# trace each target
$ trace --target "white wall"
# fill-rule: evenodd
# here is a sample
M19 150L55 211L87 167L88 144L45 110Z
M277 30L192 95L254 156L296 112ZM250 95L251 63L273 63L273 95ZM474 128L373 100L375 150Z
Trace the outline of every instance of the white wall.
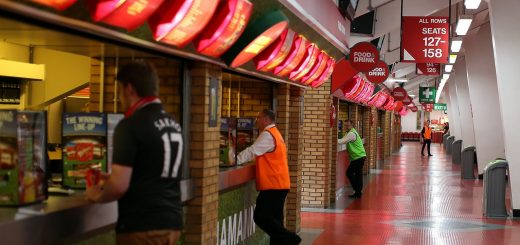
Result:
M461 128L460 119L459 106L457 98L457 94L455 82L455 78L451 77L450 77L448 81L447 81L449 97L450 99L450 107L448 108L449 118L451 119L450 126L450 135L455 136L455 140L461 139Z
M470 99L466 67L466 62L465 57L460 57L457 61L454 67L454 74L456 83L457 91L457 96L459 107L459 111L461 127L461 138L463 141L463 147L471 145L475 146L475 137L472 111L472 107Z
M421 111L415 112L409 111L409 113L405 116L401 118L402 133L403 132L419 132L421 131L416 129L417 121L417 113Z
M493 55L493 50L491 40L491 30L488 23L479 30L477 34L469 37L464 40L464 45L466 52L466 65L467 69L469 90L473 113L478 167L479 174L482 174L486 164L498 157L505 158L505 154L503 132L502 122L500 112L496 73Z

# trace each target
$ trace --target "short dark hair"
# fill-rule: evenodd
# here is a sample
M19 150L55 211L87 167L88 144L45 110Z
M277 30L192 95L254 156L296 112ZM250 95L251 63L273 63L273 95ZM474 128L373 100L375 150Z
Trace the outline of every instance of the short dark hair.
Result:
M354 122L352 120L348 119L349 120L345 120L345 123L347 123L347 122L351 124L352 125L354 125Z
M273 122L275 122L276 117L274 112L272 110L268 109L264 109L263 111L262 109L262 114L267 117Z
M120 82L125 86L131 84L134 89L139 97L158 96L159 84L159 78L155 68L152 64L143 60L135 60L123 65L118 71L116 79Z

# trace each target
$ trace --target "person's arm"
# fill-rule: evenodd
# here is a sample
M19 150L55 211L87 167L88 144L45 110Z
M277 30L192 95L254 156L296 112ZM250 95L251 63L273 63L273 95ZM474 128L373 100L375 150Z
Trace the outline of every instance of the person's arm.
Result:
M125 194L128 189L132 173L133 168L128 166L121 165L114 163L112 166L112 172L110 175L104 174L101 176L102 180L98 184L91 187L87 187L86 195L88 200L93 202L102 203L114 201L119 199Z
M352 132L347 133L343 138L342 138L338 140L338 144L344 144L352 142L356 140L356 135Z
M421 133L421 138L424 138L425 129L423 126Z
M238 154L237 159L237 164L240 165L248 162L252 160L257 156L263 155L265 153L273 150L275 146L274 139L272 135L267 131L263 131L254 143L254 144L244 150ZM234 159L230 159L230 163L234 163Z

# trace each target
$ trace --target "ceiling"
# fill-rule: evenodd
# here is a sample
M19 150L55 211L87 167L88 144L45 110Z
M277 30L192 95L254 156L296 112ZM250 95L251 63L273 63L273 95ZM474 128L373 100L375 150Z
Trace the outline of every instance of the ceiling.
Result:
M465 10L462 0L374 0L359 0L356 16L360 16L373 10L375 11L375 18L373 35L351 33L349 45L352 46L359 42L368 41L378 38L385 38L380 52L381 58L388 64L394 64L394 68L392 72L396 78L405 78L409 80L404 84L404 88L412 94L416 95L418 94L419 86L434 85L436 79L441 80L434 76L415 75L415 63L400 63L400 42L401 2L403 2L403 16L448 16L450 12L449 7L451 1L451 29L455 29L457 18L460 15L473 15L473 21L467 36L477 32L480 26L489 22L488 8L486 0L481 2L479 9L475 10ZM390 88L398 86L392 82L385 82L385 85ZM464 46L463 47L459 56L463 56ZM418 104L418 96L413 101ZM444 101L442 94L440 101Z

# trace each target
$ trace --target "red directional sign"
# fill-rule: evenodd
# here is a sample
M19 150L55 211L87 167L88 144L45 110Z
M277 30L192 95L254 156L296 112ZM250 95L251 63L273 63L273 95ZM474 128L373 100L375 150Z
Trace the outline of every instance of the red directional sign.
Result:
M392 94L392 95L396 101L403 101L408 95L405 89L401 87L397 87L393 89Z
M409 96L408 96L404 99L403 100L403 104L408 105L410 105L412 102L412 98Z
M422 108L423 110L428 112L432 112L434 105L432 104L422 104Z
M413 16L404 16L402 19L402 31L401 60L402 62L425 63L448 63L449 50L449 32L450 34L448 17L433 17L429 16L425 17Z
M371 82L377 84L382 83L387 79L389 75L389 71L388 66L384 61L381 60L380 59L375 68L370 71L366 73L366 78Z
M372 44L368 42L361 42L353 46L349 55L349 59L353 67L357 70L363 72L367 72L375 68L378 62L380 57L379 52L376 47Z
M417 63L416 66L416 74L419 75L440 75L440 64L436 63Z

